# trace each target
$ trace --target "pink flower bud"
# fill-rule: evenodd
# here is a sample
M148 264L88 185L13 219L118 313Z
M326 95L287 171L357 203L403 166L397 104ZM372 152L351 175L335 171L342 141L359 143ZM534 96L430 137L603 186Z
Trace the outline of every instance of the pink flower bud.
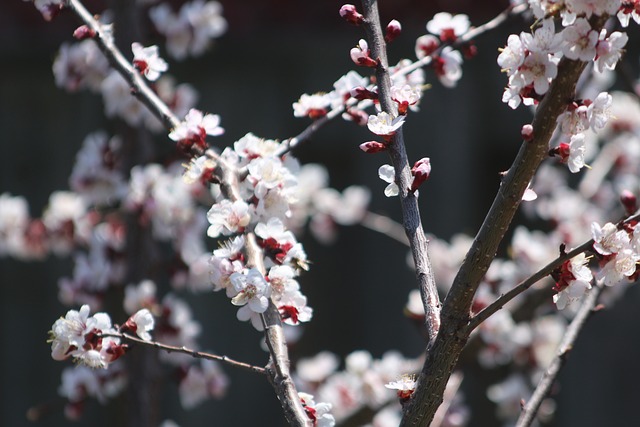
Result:
M83 40L91 38L93 38L96 36L96 32L92 29L91 29L86 25L82 25L76 29L73 34L73 37L77 39L78 40Z
M530 124L524 124L521 130L521 135L524 140L528 142L532 140L533 140L534 135L533 134L533 126Z
M627 215L631 215L635 213L637 209L637 198L633 193L628 190L623 190L620 198L621 202L625 208Z
M369 141L359 145L359 148L366 153L370 153L370 154L379 152L387 150L387 145L383 143L376 141Z
M401 25L398 20L393 19L395 20L390 21L386 28L385 41L388 43L390 43L397 38L400 34L402 29Z
M368 67L372 68L376 68L378 64L377 61L370 57L370 51L368 47L368 43L363 38L359 42L358 46L351 49L350 54L352 60L356 65Z
M341 17L351 24L356 25L360 25L364 21L364 17L362 14L358 13L355 6L350 4L346 4L341 7L339 12Z
M417 161L411 169L411 173L414 177L413 183L412 183L410 191L415 192L422 183L429 177L431 170L430 160L427 156Z

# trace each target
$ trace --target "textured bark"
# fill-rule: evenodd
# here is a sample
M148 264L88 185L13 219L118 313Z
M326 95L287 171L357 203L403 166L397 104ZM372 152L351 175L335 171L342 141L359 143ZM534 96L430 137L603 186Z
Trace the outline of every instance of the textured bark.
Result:
M504 178L492 205L462 264L443 305L440 331L432 347L427 349L426 361L418 380L418 384L402 420L402 426L428 426L441 402L448 379L468 338L468 327L471 306L476 290L489 267L521 201L522 196L540 164L548 156L549 142L556 127L557 118L574 98L576 84L587 63L565 59L559 63L557 78L553 81L549 90L537 108L533 122L533 140L523 142L515 160ZM591 23L593 29L599 32L607 18L599 17Z

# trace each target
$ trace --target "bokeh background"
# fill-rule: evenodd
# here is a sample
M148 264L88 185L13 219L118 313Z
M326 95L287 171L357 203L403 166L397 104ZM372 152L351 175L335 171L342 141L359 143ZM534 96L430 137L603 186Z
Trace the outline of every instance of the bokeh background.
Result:
M198 108L221 115L226 134L215 141L228 146L249 131L261 137L283 139L302 131L309 121L293 117L291 105L301 94L330 89L336 79L354 67L347 52L362 36L361 30L345 24L337 15L341 2L285 0L222 0L229 29L204 58L170 63L170 71L179 82L190 82L201 94ZM477 40L479 55L464 65L464 75L456 90L444 89L429 75L434 87L425 94L419 115L412 116L404 127L410 158L431 157L434 173L421 192L421 208L425 229L443 239L461 232L475 234L499 184L499 172L507 169L519 145L520 128L531 116L524 108L514 112L499 101L506 80L496 63L497 48L504 45L508 34L525 30L527 25L517 18ZM32 216L39 216L51 192L66 189L75 154L87 134L101 128L113 133L114 125L104 119L101 98L85 93L68 94L56 88L50 66L61 43L69 40L77 24L68 13L47 24L29 2L6 0L0 15L0 191L28 197ZM421 336L401 312L409 291L416 285L412 273L406 266L406 248L388 238L358 226L341 229L337 243L325 247L308 236L303 239L313 269L300 279L316 315L292 353L294 358L307 357L326 349L343 356L357 349L367 349L377 358L390 349L397 349L407 356L418 356L424 347ZM115 406L106 414L98 403L88 405L83 420L73 423L64 419L56 392L64 364L51 360L46 340L51 324L68 310L57 301L57 279L71 273L71 260L53 257L41 262L20 262L0 258L0 426L100 426L113 425ZM559 405L554 426L639 426L640 366L640 293L633 286L622 301L590 320L561 376L561 385L554 390ZM366 130L338 120L325 127L295 153L303 163L318 162L328 166L332 186L338 189L354 184L367 185L373 190L372 211L400 219L398 200L384 198L376 170L385 160L379 156L365 156L356 146L368 138ZM268 383L246 372L224 368L233 381L226 398L185 413L178 405L176 386L166 383L163 412L183 427L206 425L224 426L283 425L279 405ZM235 309L223 296L213 293L197 296L182 295L193 303L196 318L203 324L201 347L261 365L267 358L259 348L260 335L249 326L235 321ZM437 12L467 13L476 26L488 20L508 5L506 1L431 1L403 0L381 2L382 20L399 19L404 33L390 48L390 62L413 56L414 39L425 33L424 24ZM493 407L479 393L472 374L465 387L465 400L475 407L470 426L500 425L492 416ZM39 422L27 421L25 414L32 406L49 408ZM96 14L110 5L108 1L90 0L86 5ZM157 137L157 152L166 153L171 147L169 139ZM632 45L626 61L637 71L637 49ZM139 27L121 30L150 34L149 23L141 19ZM631 38L640 39L633 28Z

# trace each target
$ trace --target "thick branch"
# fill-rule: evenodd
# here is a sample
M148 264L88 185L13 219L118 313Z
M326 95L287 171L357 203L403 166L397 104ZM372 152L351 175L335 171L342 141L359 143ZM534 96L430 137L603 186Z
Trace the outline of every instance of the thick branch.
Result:
M117 333L104 333L100 335L103 337L113 337L122 339L169 352L170 354L172 352L186 354L192 357L217 361L239 368L245 369L255 373L265 374L267 369L253 365L243 362L237 361L226 356L222 356L204 352L197 351L183 346L181 347L173 346L164 344L154 341L147 341L129 334L119 332Z
M404 229L409 241L415 265L418 283L426 313L426 324L430 344L434 340L440 326L440 302L430 261L428 255L428 243L422 227L417 199L414 193L409 192L412 180L412 176L403 138L402 127L394 135L388 150L396 173L396 182L400 189L400 195ZM382 110L393 116L397 116L397 109L391 98L391 79L389 73L386 52L386 46L382 32L376 0L363 0L363 6L365 21L364 27L367 33L372 57L377 60L376 77L378 84L378 96Z
M566 361L568 356L579 333L596 306L598 297L603 289L603 285L598 285L591 290L586 297L581 307L565 333L558 350L558 352L545 372L531 397L524 407L516 425L518 427L526 427L531 425L544 399L548 394L560 370Z
M541 162L546 158L551 138L556 126L556 119L573 99L577 82L587 63L569 60L565 58L559 63L558 76L553 82L537 109L533 122L533 140L523 142L517 157L506 175L490 209L464 260L460 269L444 302L441 319L442 323L440 331L433 346L428 349L427 357L411 402L404 416L402 425L428 426L437 408L440 404L446 383L468 338L468 325L471 306L476 290L495 256L499 246L519 206L523 194ZM607 18L599 18L592 23L592 28L599 31Z

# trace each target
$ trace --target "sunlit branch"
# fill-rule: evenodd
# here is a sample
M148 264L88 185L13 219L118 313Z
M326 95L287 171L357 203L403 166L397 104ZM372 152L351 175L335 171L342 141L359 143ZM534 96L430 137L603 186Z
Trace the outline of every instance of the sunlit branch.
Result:
M594 240L590 239L574 249L561 255L528 278L520 283L509 291L502 295L495 301L486 307L472 318L467 327L467 332L469 333L509 302L528 289L537 282L550 274L555 269L560 267L564 262L573 258L581 253L592 250ZM634 221L640 218L640 214L636 214L619 222L618 226Z
M185 354L195 358L218 361L229 365L256 373L262 374L266 374L266 370L265 368L234 360L228 357L205 352L197 351L184 346L180 347L165 344L155 341L148 341L131 335L126 333L103 333L99 335L102 337L113 337L117 338L169 352Z
M482 34L494 29L503 23L511 16L519 15L529 7L525 4L519 5L512 5L508 7L495 17L489 21L477 27L473 28L459 38L453 43L445 43L433 52L407 66L394 71L391 75L391 78L408 74L415 70L430 64L434 56L438 55L444 47L449 46L457 47L471 41ZM333 119L339 116L345 111L345 107L350 107L359 103L351 97L347 102L332 109L323 117L314 121L309 125L302 132L295 136L282 141L282 147L277 151L277 155L283 155L296 147L300 144L310 139L312 135L324 125ZM360 104L363 108L368 105L372 105L371 102L364 101ZM377 85L369 85L368 90L376 90Z

